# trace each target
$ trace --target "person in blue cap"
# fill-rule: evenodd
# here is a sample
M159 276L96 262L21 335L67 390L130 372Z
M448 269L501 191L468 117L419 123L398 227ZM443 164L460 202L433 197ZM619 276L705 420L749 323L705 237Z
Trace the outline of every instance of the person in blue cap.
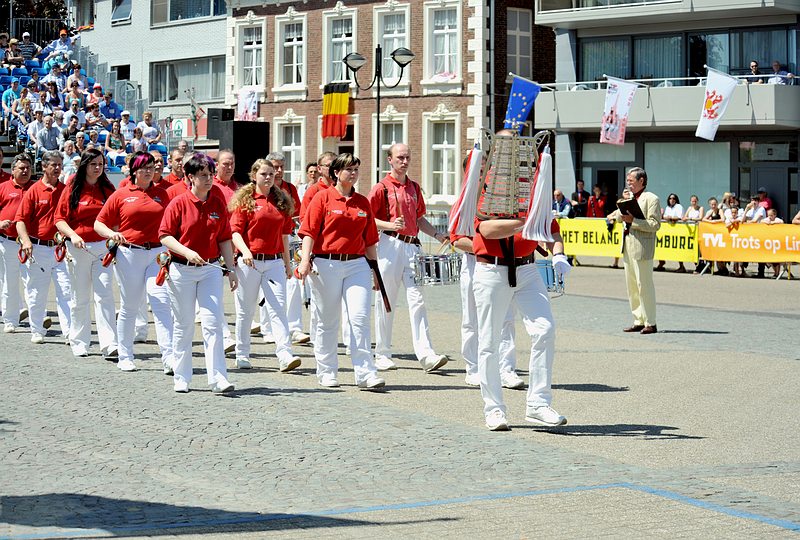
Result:
M12 111L12 106L15 100L19 99L20 95L19 80L18 78L14 77L11 81L9 88L4 91L1 98L3 115L3 132L7 132Z

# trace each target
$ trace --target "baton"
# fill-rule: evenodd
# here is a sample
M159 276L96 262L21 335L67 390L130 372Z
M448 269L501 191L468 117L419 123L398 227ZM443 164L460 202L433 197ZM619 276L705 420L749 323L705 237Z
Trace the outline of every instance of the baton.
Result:
M378 264L377 260L366 258L368 265L373 271L377 281L385 309L387 313L391 313L391 308L388 296L380 273Z

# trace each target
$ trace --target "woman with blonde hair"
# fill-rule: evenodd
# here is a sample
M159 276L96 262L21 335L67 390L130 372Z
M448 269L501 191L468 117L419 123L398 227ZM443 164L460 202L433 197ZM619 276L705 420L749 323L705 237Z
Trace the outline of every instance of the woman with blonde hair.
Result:
M236 367L243 369L250 369L250 329L260 290L263 294L275 341L280 371L286 372L296 368L301 364L300 358L294 355L291 348L286 309L286 280L291 277L291 269L288 246L288 235L292 234L294 205L291 196L274 184L274 168L269 160L260 159L255 161L250 170L251 183L236 191L230 202L232 241L241 258L241 264L237 265L236 272L239 278L239 286L236 292Z

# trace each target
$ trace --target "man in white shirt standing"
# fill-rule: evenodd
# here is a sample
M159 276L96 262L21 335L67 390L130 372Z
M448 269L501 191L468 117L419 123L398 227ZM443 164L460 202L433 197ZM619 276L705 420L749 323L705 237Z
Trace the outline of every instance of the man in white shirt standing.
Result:
M134 137L133 133L137 126L135 122L130 119L130 112L127 110L123 110L121 113L120 127L121 131L125 138L125 142L130 142Z

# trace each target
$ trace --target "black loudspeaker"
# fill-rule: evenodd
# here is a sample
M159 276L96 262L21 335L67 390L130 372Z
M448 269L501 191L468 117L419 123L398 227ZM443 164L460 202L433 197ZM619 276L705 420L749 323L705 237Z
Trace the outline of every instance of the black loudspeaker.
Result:
M221 132L219 139L219 149L231 149L235 155L235 179L242 184L247 182L250 169L253 163L258 159L266 157L270 150L270 123L266 122L236 121L226 121L220 123Z
M219 140L221 132L220 127L221 122L230 121L234 120L234 109L210 108L207 112L207 137L211 139Z

